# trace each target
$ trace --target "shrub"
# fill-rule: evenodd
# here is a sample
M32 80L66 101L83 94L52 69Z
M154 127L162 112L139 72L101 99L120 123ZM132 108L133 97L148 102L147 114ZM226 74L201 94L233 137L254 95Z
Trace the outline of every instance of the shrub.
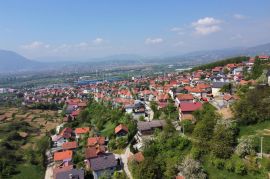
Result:
M192 157L195 159L200 159L203 153L204 152L197 147L192 147L191 152Z
M211 161L214 166L218 169L224 170L222 169L224 169L225 161L222 159L216 158L212 158Z
M233 172L234 170L234 165L232 160L227 160L225 163L225 169L230 172Z
M245 175L247 173L246 168L243 161L240 159L236 161L235 166L235 173L241 175Z

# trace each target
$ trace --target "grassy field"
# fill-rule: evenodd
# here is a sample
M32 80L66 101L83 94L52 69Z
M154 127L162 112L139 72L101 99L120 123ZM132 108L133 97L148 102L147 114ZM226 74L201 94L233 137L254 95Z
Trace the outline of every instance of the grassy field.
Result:
M265 121L257 124L248 126L244 126L240 127L240 131L239 136L241 137L247 135L253 135L263 132L264 129L269 129L270 131L270 119L269 121Z
M13 175L12 178L13 179L42 179L44 177L44 173L43 173L42 169L37 166L29 164L20 164L17 169L20 171L17 175Z

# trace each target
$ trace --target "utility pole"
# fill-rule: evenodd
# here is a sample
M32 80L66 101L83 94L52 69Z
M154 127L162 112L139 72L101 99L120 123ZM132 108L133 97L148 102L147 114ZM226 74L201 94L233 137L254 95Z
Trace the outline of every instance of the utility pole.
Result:
M261 158L263 158L263 137L261 137Z
M183 126L183 135L185 135L184 132L184 122L182 126Z

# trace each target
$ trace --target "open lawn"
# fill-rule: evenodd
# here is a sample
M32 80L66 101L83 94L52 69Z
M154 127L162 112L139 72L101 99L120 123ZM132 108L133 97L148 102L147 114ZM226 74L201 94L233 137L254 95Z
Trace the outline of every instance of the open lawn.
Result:
M26 163L28 164L22 164L18 165L17 170L20 172L17 174L12 176L12 179L42 179L44 176L43 170L37 166L30 164Z

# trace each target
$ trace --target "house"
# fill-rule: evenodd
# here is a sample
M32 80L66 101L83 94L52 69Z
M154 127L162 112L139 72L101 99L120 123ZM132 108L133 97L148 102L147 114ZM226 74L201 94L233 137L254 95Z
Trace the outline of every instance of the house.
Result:
M138 131L140 134L141 135L150 135L154 133L155 129L163 129L163 128L166 124L165 120L151 120L153 121L149 121L143 122L145 121L140 121L137 123L137 127Z
M73 165L68 165L70 166L58 167L53 170L53 178L56 179L84 179L84 170L82 169L77 169L73 168Z
M121 124L119 124L115 129L115 134L118 136L123 136L127 134L128 133L128 129L125 125Z
M105 173L111 175L113 174L117 167L118 166L120 165L120 160L115 158L115 155L111 153L108 153L105 155L90 159L89 162L90 167L93 172L94 179L97 179Z
M62 148L64 150L73 150L77 148L78 146L76 141L71 141L73 142L67 142L63 143Z
M86 159L90 159L95 158L105 153L106 150L104 145L102 145L98 146L90 147L86 148L85 153L85 157Z
M270 57L270 56L265 55L261 55L257 57L261 60L268 60Z
M65 143L67 140L63 137L60 135L54 135L51 137L52 141L53 142L54 142L53 146L56 147L62 147L63 143Z
M145 113L145 106L144 102L137 100L136 102L135 100L133 111L135 113Z
M76 128L75 130L75 134L77 139L81 137L81 135L86 134L90 131L90 128L88 127L83 127L81 128Z
M194 98L192 94L178 94L176 97L175 101L176 103L177 108L179 106L181 102L192 102Z
M221 72L223 68L224 67L216 67L212 69L212 73L215 74L217 74Z
M54 161L68 162L72 160L73 152L72 150L65 150L67 151L59 152L55 152L54 155Z
M222 87L228 84L227 82L213 82L212 87L212 94L214 97L222 95L221 94L221 92L220 91Z
M186 178L182 175L178 175L177 177L176 175L176 179L184 179Z
M60 135L64 138L67 139L72 138L72 136L73 130L70 128L65 128L61 131Z
M92 137L88 138L87 143L88 147L89 146L104 145L105 143L105 137L100 136L98 137Z
M202 103L198 102L182 102L181 104L180 102L179 111L179 117L180 121L188 119L189 120L193 120L193 116L192 114L193 112L202 108Z

